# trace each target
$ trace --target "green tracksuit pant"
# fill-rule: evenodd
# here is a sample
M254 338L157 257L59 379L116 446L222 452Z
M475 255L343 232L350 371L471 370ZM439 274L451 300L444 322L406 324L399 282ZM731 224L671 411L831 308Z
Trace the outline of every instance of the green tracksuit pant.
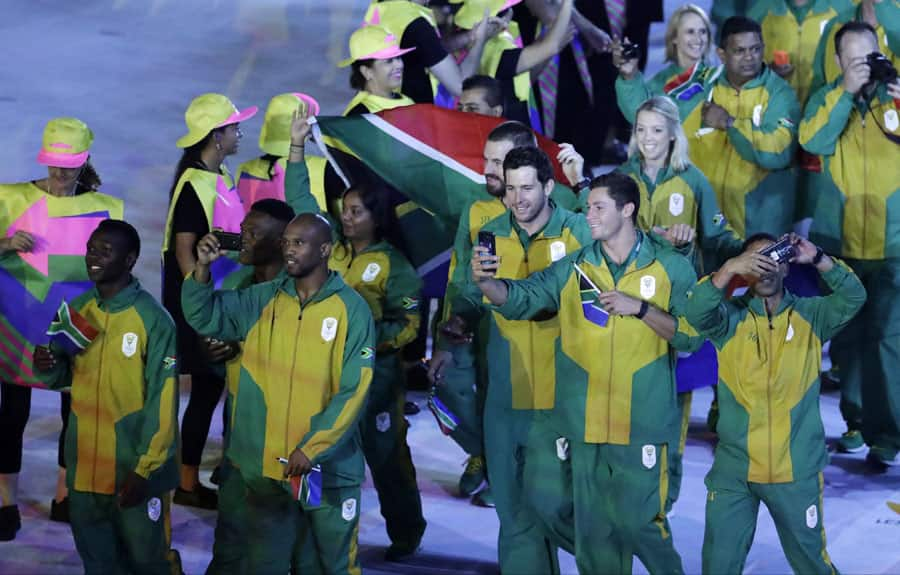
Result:
M666 504L666 512L670 511L672 507L679 497L683 474L683 457L690 420L692 400L692 391L677 393L677 404L680 415L680 423L677 436L671 444L677 446L677 449L669 449L669 483L668 496Z
M358 559L358 539L360 487L323 488L321 504L314 507L297 502L281 482L265 479L247 486L246 508L247 514L247 573L255 575L283 575L288 572L307 574L340 574L359 575L361 571Z
M136 506L124 509L119 508L116 495L105 495L69 490L70 522L77 550L83 562L86 575L102 574L169 575L180 572L180 563L177 559L177 553L169 552L171 532L169 494L151 497Z
M453 361L443 369L443 376L436 390L436 395L458 419L458 425L449 435L469 456L482 456L484 452L482 425L484 402L484 388L478 356L473 349L474 344L453 346Z
M795 573L812 574L832 574L837 572L826 551L822 509L823 477L821 473L809 478L788 483L766 484L754 483L710 473L705 481L708 490L704 539L702 554L702 570L704 574L741 573L755 533L760 502L764 503L772 516L784 552Z
M868 296L864 307L847 326L833 339L830 352L841 367L841 411L849 429L861 431L867 444L900 450L900 371L897 366L900 359L900 306L896 305L900 297L900 259L877 261L848 260L847 262L865 286Z
M213 557L206 571L206 575L244 575L247 571L247 514L246 503L247 489L237 469L225 458L221 464L218 494L217 520L214 534Z
M523 479L525 448L533 412L500 407L488 401L485 406L483 427L488 476L500 524L498 546L500 570L505 575L549 575L559 573L557 550L545 534L536 515L526 500L523 488Z
M387 532L392 543L403 546L416 546L425 530L426 522L423 516L421 498L416 479L416 473L406 439L408 424L403 413L404 395L404 382L398 353L376 355L375 367L365 414L361 422L363 450L378 496L381 513L385 520Z
M666 445L628 445L592 444L571 440L565 423L558 422L552 414L536 417L530 433L525 459L525 498L534 506L544 528L548 530L553 541L568 541L559 546L574 552L579 573L632 573L633 555L638 557L650 573L683 573L681 559L673 544L673 539L666 516L669 456Z

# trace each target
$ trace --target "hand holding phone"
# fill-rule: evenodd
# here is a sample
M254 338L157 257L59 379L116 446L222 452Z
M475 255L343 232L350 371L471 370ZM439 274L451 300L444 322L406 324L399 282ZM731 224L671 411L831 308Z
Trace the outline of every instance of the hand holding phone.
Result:
M215 230L212 233L216 238L219 243L219 247L221 250L232 251L240 251L242 247L241 235L237 233L233 233Z

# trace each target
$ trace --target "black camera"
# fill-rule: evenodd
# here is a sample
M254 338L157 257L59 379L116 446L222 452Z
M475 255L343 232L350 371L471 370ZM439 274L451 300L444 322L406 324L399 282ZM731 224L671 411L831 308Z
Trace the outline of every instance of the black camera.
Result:
M765 248L759 252L761 255L768 256L778 264L789 262L795 255L795 249L791 241L789 236L785 236L777 242Z
M866 61L870 69L870 81L874 83L879 83L888 84L896 82L898 78L898 71L887 57L877 51L867 54Z
M622 59L626 61L640 58L641 53L639 44L632 44L623 44L622 51Z

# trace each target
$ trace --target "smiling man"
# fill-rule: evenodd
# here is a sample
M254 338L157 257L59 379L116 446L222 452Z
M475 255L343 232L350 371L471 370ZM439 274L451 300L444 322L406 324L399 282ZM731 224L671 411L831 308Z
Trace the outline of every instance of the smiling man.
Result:
M140 238L132 226L120 220L103 220L89 239L85 259L89 278L96 287L62 307L49 333L71 333L78 325L85 347L67 353L54 341L49 348L38 347L35 353L35 366L44 373L49 387L62 388L71 385L72 407L67 435L66 465L72 533L87 574L115 571L164 575L174 571L168 560L169 539L169 493L178 483L176 459L178 400L175 363L175 328L172 319L131 274L140 252Z

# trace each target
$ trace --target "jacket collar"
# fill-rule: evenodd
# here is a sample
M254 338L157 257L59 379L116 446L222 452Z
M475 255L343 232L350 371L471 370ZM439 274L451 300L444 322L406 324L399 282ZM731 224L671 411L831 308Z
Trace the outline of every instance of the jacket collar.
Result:
M97 302L99 308L108 313L116 313L124 310L132 306L142 291L141 285L137 279L132 276L129 284L114 296L108 299L103 299L100 295L96 287L92 288L92 296Z

